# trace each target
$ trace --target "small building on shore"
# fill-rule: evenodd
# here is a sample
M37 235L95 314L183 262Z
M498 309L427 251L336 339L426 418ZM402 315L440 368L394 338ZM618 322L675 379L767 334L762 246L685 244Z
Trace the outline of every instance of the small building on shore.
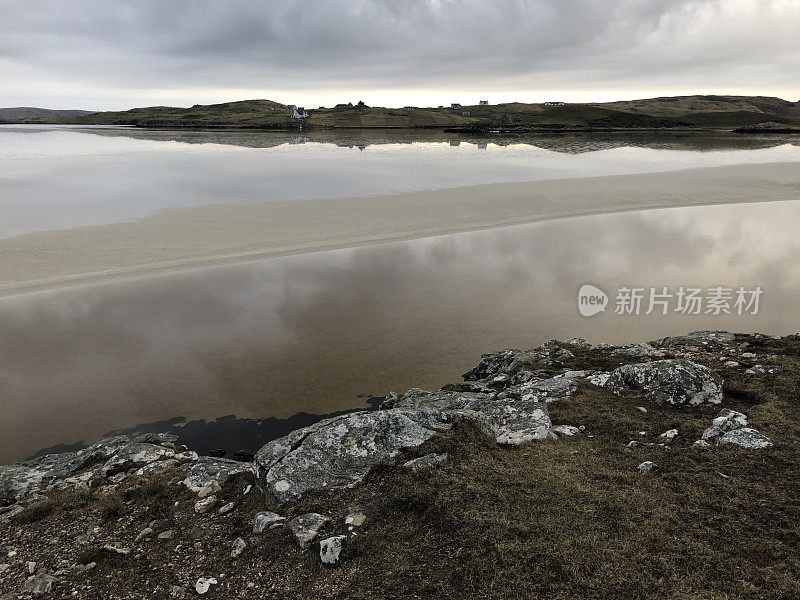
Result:
M462 107L463 106L459 103L452 103L451 105L451 109L456 110L460 110Z
M303 119L308 117L308 114L304 107L292 106L290 107L291 111L291 118L296 119Z
M566 102L560 101L547 101L549 102L544 102L544 106L564 106Z
M480 100L479 103L479 105L484 106L489 104L489 101L487 100Z

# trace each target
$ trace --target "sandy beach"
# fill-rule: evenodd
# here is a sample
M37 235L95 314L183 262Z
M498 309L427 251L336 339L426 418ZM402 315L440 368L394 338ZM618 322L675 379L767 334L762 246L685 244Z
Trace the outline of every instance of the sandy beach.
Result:
M0 297L94 282L265 258L425 237L574 216L669 207L800 199L800 177L797 163L772 163L694 169L648 174L482 185L371 197L281 201L162 210L138 221L29 234L0 240Z

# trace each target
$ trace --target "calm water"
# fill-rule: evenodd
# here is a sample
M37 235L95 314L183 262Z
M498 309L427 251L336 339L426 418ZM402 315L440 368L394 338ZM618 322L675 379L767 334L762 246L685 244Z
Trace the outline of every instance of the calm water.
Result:
M0 462L16 460L47 446L93 440L111 430L180 417L208 420L231 414L244 419L287 418L302 411L319 414L365 406L367 398L414 386L435 387L456 379L485 352L505 347L533 347L548 339L582 336L595 343L636 341L703 328L789 333L800 329L800 240L795 230L800 218L800 199L796 202L672 209L580 218L285 258L0 299ZM549 138L547 149L532 144L454 146L437 139L340 139L299 145L264 134L178 134L118 130L10 132L4 127L0 139L15 138L10 145L1 145L3 234L134 216L170 204L243 200L236 195L253 189L276 198L309 193L378 193L395 187L446 186L459 176L487 181L663 169L698 164L798 159L796 146L750 138L692 139ZM578 315L576 293L583 283L592 283L612 294L620 287L763 287L759 315L615 315L612 309L589 319ZM228 445L235 429L228 419L203 430L208 447ZM106 169L98 181L74 164ZM291 169L311 169L315 176L292 180ZM156 167L156 173L135 173L130 164ZM92 201L109 209L95 216ZM258 167L251 180L234 180ZM184 179L190 167L200 181ZM169 189L155 193L157 179ZM81 194L93 194L93 200L82 204ZM208 164L214 177L197 169Z
M303 137L282 133L246 132L172 132L113 127L0 126L0 238L36 231L110 223L139 218L165 208L228 203L370 195L488 183L650 172L695 167L778 161L800 161L800 146L793 137L759 137L730 134L634 134L538 136L534 138L471 138L453 134L399 131L316 133Z

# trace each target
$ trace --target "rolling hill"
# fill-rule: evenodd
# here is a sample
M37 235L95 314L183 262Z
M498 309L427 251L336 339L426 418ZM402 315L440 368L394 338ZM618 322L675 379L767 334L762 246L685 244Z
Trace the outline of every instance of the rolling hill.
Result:
M800 103L771 97L721 96L680 96L602 103L570 103L554 106L543 104L509 103L490 105L425 108L410 107L402 108L371 107L363 105L341 104L335 107L312 109L306 119L292 119L287 105L268 100L250 100L209 105L197 105L187 108L158 106L111 112L53 111L42 109L0 109L0 120L21 123L52 123L122 125L159 128L245 128L272 129L327 128L451 128L465 130L501 129L581 130L692 128L727 129L750 126L767 121L792 126L800 125Z

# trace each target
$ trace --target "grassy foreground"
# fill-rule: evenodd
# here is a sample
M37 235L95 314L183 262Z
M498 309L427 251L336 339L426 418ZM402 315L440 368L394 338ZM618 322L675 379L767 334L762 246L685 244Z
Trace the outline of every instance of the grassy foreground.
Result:
M315 598L682 599L795 599L800 597L800 416L800 335L777 340L766 337L737 336L757 357L750 362L783 366L781 374L745 375L742 366L723 366L718 350L698 350L692 359L714 369L725 379L725 406L746 413L752 425L771 438L775 447L757 452L724 446L700 451L691 446L720 409L660 407L640 398L622 399L586 382L575 396L549 404L553 424L584 425L583 435L503 449L466 422L405 454L409 458L432 452L448 452L451 461L437 469L415 473L396 466L377 467L354 489L311 493L291 505L271 506L255 491L224 517L193 514L195 496L178 485L183 473L172 472L83 494L55 494L47 506L29 509L9 525L0 525L0 546L42 563L54 563L63 557L97 565L78 576L69 575L54 589L53 597L102 598L169 598L204 574L218 577L221 583L212 598ZM313 511L332 516L372 507L377 515L346 547L340 566L323 566L313 551L301 550L285 526L253 536L252 515L266 507L288 517ZM564 368L607 369L638 360L611 356L609 350L576 350ZM168 519L176 536L171 540L134 543L134 538L153 519ZM0 572L0 598L16 598L26 574ZM241 474L223 487L221 503L237 499L253 478ZM103 543L122 543L134 550L126 556L99 551ZM248 544L239 558L230 558L231 541L241 535ZM680 432L670 445L658 445L658 435L674 427ZM659 464L652 475L640 475L636 466L647 459ZM91 543L77 544L76 537L96 526ZM631 439L642 442L630 452L624 449Z

